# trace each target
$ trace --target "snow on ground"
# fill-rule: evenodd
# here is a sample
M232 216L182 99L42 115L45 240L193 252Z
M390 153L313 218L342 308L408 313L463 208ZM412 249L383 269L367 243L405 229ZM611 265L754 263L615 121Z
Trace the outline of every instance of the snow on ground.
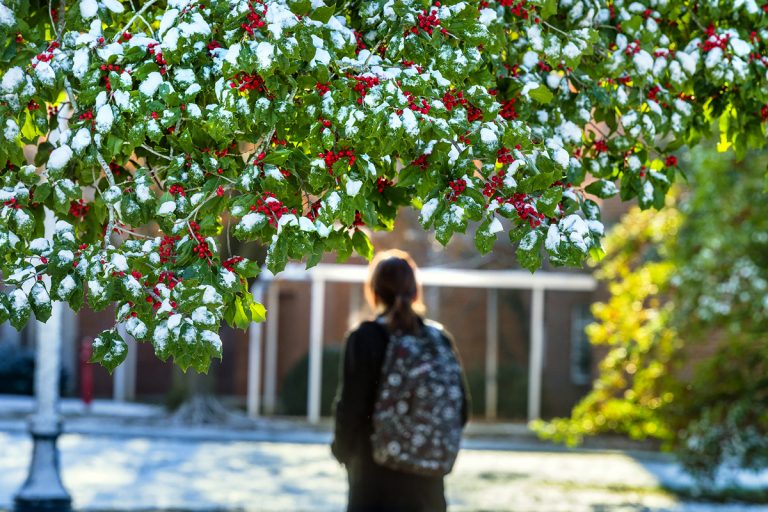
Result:
M281 511L343 511L347 482L343 470L331 457L327 444L301 444L240 441L229 442L66 434L60 440L63 481L72 494L76 510L130 510L149 509ZM768 512L768 506L720 505L701 503L682 503L660 489L655 471L673 466L660 459L649 462L619 453L582 453L527 451L464 450L446 484L451 512L488 511L542 512L633 512L648 511L693 512ZM31 445L26 434L19 432L0 432L0 509L11 506L13 493L20 487L27 470Z

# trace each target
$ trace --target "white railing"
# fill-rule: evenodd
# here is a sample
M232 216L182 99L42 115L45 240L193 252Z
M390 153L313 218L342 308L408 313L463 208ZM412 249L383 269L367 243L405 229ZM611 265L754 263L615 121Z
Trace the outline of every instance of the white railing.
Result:
M532 290L528 395L528 420L540 418L541 386L545 340L544 317L545 290L593 292L597 286L595 279L587 274L541 271L535 274L522 270L475 270L426 267L419 270L418 277L423 286L479 288L486 289L488 294L486 322L485 395L486 399L485 410L487 419L494 419L497 413L498 323L498 290L505 289ZM276 374L279 303L278 286L281 281L307 281L311 283L310 312L309 368L307 415L309 423L319 422L322 373L322 338L325 307L325 282L364 283L368 277L368 267L360 265L320 264L308 270L298 264L290 264L276 276L265 270L252 289L254 299L263 303L266 294L268 311L266 325L264 412L269 415L276 409ZM262 324L252 324L249 335L249 343L247 407L249 415L257 416L261 409Z

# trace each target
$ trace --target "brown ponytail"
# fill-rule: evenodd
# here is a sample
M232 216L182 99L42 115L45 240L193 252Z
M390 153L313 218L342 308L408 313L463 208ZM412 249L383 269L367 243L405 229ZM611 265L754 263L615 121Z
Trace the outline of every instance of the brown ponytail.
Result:
M418 332L420 325L419 315L416 310L421 312L423 308L418 300L420 296L420 287L416 279L415 266L411 258L407 253L397 250L393 250L378 254L371 264L370 278L366 290L369 300L374 307L382 308L389 328L392 332L411 333Z

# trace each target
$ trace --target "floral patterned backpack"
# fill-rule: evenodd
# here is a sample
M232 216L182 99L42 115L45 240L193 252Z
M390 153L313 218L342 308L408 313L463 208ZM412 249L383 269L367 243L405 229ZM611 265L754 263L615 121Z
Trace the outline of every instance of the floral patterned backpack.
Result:
M437 323L426 321L422 332L417 335L391 334L382 369L382 377L373 414L373 432L372 436L373 458L379 464L389 468L422 475L441 476L451 471L458 453L463 428L462 409L464 402L461 367L453 348Z

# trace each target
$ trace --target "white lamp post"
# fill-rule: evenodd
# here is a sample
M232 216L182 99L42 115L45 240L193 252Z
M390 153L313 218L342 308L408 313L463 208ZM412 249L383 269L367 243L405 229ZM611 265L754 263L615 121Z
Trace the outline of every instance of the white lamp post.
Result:
M27 479L15 497L15 512L45 512L49 511L66 512L71 511L71 497L63 487L59 473L59 453L56 445L57 439L61 432L61 421L58 411L63 304L53 300L51 317L45 324L36 322L36 339L35 392L37 409L30 422L29 428L33 441L33 453ZM53 237L55 219L50 211L46 209L45 234L49 239ZM47 284L50 291L50 280Z

